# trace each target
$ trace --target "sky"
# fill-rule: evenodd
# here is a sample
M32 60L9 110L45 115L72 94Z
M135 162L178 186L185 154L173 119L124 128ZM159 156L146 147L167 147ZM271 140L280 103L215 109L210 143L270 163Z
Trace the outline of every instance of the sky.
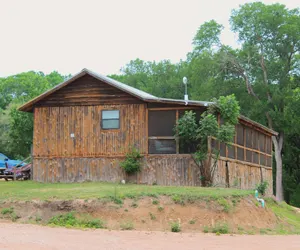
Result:
M99 73L107 75L120 73L120 69L132 60L138 58L148 61L170 60L174 63L185 58L187 53L192 50L192 40L201 24L212 19L222 24L225 28L221 36L222 42L232 46L236 46L237 36L230 31L229 20L231 10L238 8L241 4L254 1L240 0L105 0L0 0L0 78L15 74L32 70L47 73L57 71L62 74L74 74L85 68L91 69ZM299 0L282 0L278 1L264 0L264 3L269 4L280 2L290 8L300 7Z

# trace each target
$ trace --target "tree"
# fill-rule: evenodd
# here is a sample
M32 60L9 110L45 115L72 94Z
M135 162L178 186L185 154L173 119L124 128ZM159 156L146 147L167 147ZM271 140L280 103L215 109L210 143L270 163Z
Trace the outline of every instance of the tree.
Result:
M252 96L254 104L253 106L262 116L269 128L276 130L278 133L278 137L272 136L276 162L276 199L279 201L283 200L282 169L283 144L285 135L290 128L290 120L286 119L286 107L288 98L292 92L292 80L295 75L299 75L300 27L300 17L298 9L289 10L282 4L265 5L259 2L242 5L239 9L232 11L231 22L233 31L237 33L242 47L233 54L231 50L223 54L223 66L229 76L236 76L244 81L248 94Z
M35 72L31 71L4 78L0 78L0 146L0 152L4 152L9 156L15 158L22 158L28 156L32 142L33 126L33 117L31 113L18 112L17 108L26 102L42 93L66 79L66 76L62 76L57 72L53 72L47 75L42 72Z
M218 99L214 99L214 104L209 107L201 116L199 123L197 125L195 114L193 111L186 111L184 115L179 119L174 129L182 144L186 144L196 143L196 150L192 155L195 162L200 169L201 177L202 186L210 186L213 184L214 174L220 152L216 149L213 153L214 157L210 157L207 162L208 152L208 140L210 137L214 137L220 142L227 144L232 143L235 133L235 126L238 122L238 118L240 113L240 107L234 95L226 96L227 97L222 96ZM224 120L224 123L219 126L217 121L219 113ZM212 158L214 162L211 162Z

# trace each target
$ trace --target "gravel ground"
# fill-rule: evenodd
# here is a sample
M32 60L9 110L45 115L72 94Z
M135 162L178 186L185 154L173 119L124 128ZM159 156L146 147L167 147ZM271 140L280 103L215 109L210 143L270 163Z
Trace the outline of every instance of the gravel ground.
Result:
M256 235L250 236L236 235L232 236L228 235L223 235L219 236L196 233L176 233L129 231L90 230L85 231L81 230L60 228L52 228L33 225L10 223L0 223L0 249L12 249L17 250L21 249L40 250L67 250L87 249L89 250L108 249L112 250L117 249L127 250L156 249L173 250L180 249L214 250L218 249L231 250L255 250L259 249L286 250L300 250L300 236L268 236Z

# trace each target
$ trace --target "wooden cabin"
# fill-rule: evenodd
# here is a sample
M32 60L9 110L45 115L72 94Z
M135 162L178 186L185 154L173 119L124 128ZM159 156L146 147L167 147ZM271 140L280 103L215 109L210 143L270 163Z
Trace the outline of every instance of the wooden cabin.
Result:
M178 119L183 115L186 110L195 110L197 118L205 111L210 103L201 101L189 101L159 98L102 75L97 74L89 70L85 69L71 78L23 105L19 110L34 113L33 162L33 180L41 182L65 182L104 181L117 182L127 178L120 164L131 146L135 146L143 156L143 163L142 170L131 180L137 183L149 184L195 186L201 185L200 180L200 173L191 156L180 144L179 140L175 138L173 129ZM252 188L263 180L272 183L272 144L271 137L275 132L241 115L237 127L233 146L228 147L212 140L212 147L220 148L220 155L213 185L248 189Z

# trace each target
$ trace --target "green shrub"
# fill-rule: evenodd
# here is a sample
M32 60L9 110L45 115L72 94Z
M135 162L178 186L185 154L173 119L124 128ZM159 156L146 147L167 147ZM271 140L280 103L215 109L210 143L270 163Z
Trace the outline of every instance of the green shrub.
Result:
M126 156L125 160L120 163L120 166L124 169L126 173L131 174L139 172L141 167L141 159L142 157L136 148L132 148L130 152L126 154Z
M90 220L86 219L79 219L75 217L73 212L72 212L61 215L58 215L51 218L48 222L49 225L53 225L67 227L71 227L90 228L104 228L104 222L98 219L94 219Z
M205 233L209 233L209 227L208 226L204 226L203 231Z
M195 225L196 221L197 220L193 219L189 221L189 224L193 225L194 223Z
M177 204L185 205L185 203L183 199L180 195L174 195L173 197L172 195L172 199L176 205Z
M152 220L156 220L156 216L150 212L149 214L151 219Z
M229 233L229 228L228 224L224 223L219 223L221 224L214 225L216 226L212 228L212 233L227 234Z
M217 200L220 206L221 205L223 207L223 211L227 213L230 211L231 207L231 206L227 200L223 198Z
M14 208L12 207L10 208L4 208L1 210L1 214L4 215L9 215L13 213L14 212Z
M132 222L130 221L125 221L127 222L123 222L120 224L121 230L133 230L134 228L134 226Z
M265 193L269 184L268 183L267 181L263 181L262 183L258 184L256 188L258 192L262 195L265 195Z
M178 222L172 222L171 225L171 232L180 232L181 230L180 223Z
M154 200L153 199L152 204L155 205L159 204L159 201L158 200Z
M158 209L158 211L162 212L164 209L164 207L163 206L159 206Z

